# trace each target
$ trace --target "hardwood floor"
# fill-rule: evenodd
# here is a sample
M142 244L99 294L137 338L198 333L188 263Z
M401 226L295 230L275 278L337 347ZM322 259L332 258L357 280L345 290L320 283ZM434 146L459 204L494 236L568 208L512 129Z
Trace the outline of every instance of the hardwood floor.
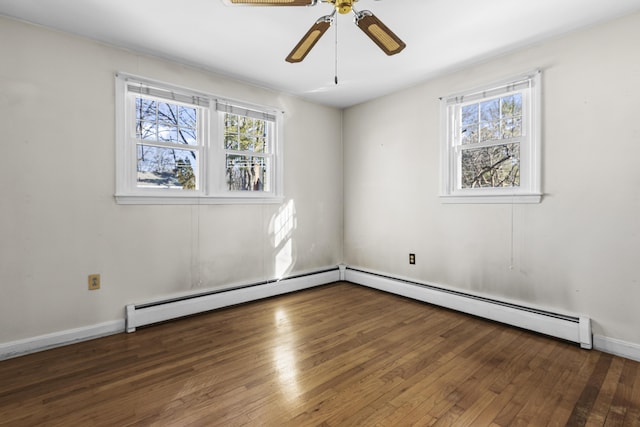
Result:
M0 362L0 425L23 426L127 426L131 425L260 426L547 426L640 426L640 363L594 351L581 350L578 346L351 284L339 283L141 329L133 334L121 334Z

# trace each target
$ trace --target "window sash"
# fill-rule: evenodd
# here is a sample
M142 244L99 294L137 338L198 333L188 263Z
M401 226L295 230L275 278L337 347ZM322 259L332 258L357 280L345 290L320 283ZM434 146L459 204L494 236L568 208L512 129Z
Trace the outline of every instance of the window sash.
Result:
M265 180L268 184L264 186L262 190L257 191L237 190L228 189L226 172L223 180L214 179L214 186L219 189L230 197L258 197L261 195L275 195L281 184L276 182L278 176L277 169L281 167L281 162L279 162L275 154L278 150L276 145L278 140L277 134L278 130L276 118L276 114L269 112L261 112L254 109L227 102L217 102L216 110L218 115L217 124L217 128L213 131L219 138L215 148L225 163L225 171L227 170L226 160L227 156L235 156L248 158L255 157L264 158L267 166ZM226 131L225 120L225 115L227 113L265 121L267 126L266 139L266 147L265 151L257 152L246 150L241 150L229 149L225 147L225 135Z
M203 123L208 108L200 107L177 100L180 94L172 92L174 99L160 98L157 91L150 95L136 91L130 91L132 84L127 84L127 115L128 119L127 126L128 133L127 144L127 150L132 160L128 167L131 171L127 174L130 181L128 186L132 192L143 194L153 193L158 194L169 194L174 195L187 192L189 196L199 196L204 194L205 168L206 161L204 157L205 138ZM174 105L186 105L196 108L196 144L188 144L177 142L138 138L136 130L137 125L136 102L138 98L150 99ZM138 178L138 149L142 146L183 151L195 153L196 162L194 174L195 178L195 189L187 189L180 187L149 186L141 184Z

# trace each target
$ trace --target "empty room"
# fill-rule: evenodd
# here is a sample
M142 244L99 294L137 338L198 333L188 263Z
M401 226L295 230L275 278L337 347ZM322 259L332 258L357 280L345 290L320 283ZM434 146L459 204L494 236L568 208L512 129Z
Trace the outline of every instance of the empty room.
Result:
M0 0L0 119L3 149L0 184L0 425L15 426L428 426L640 426L640 0L185 0Z

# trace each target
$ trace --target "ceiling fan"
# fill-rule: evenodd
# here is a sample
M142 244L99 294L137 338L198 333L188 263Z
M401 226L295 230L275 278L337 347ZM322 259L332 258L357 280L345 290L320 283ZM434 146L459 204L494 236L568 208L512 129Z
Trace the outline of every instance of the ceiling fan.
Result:
M315 6L318 2L329 3L335 8L331 14L320 17L303 37L286 58L286 62L295 63L303 61L307 55L326 31L333 24L336 12L343 14L354 13L354 23L387 55L397 54L405 48L406 44L374 15L369 10L356 11L352 6L359 0L223 0L226 4L235 5L258 6Z

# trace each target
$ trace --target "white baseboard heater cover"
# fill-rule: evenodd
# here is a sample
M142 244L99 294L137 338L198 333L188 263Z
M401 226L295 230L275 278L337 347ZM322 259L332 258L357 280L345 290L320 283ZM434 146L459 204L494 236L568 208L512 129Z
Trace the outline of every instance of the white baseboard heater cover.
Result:
M126 305L126 332L134 332L137 327L148 325L243 303L301 290L334 282L340 280L340 274L338 268L316 272L298 275L279 280L267 281L223 290L197 294L150 303Z
M581 348L592 349L592 335L590 317L576 317L544 311L463 293L407 280L399 279L347 267L343 278L350 282L462 312L544 334L580 344Z

